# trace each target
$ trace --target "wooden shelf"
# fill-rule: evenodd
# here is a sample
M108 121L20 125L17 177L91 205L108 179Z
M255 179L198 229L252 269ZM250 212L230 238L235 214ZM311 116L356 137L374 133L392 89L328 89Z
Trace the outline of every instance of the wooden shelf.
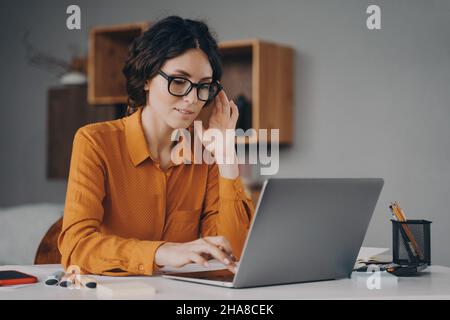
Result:
M128 54L129 46L133 40L145 31L150 25L144 22L107 27L98 27L90 30L89 39L88 72L88 99L89 103L94 105L127 103L127 99L125 78L122 72L123 67Z

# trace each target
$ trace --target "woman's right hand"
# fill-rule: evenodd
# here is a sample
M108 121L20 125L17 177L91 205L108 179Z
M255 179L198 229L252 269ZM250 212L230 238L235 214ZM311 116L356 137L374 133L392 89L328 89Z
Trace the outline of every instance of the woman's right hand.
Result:
M232 254L230 243L222 236L215 236L213 237L209 237L201 238L191 242L183 243L173 243L169 242L165 243L158 248L155 254L155 263L159 266L181 267L190 263L196 263L204 266L208 266L208 260L212 259L216 259L223 263L231 272L236 273L235 257Z

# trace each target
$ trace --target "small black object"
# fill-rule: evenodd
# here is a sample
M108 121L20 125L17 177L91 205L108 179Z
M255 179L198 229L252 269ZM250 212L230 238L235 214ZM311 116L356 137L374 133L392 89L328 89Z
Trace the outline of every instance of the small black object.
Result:
M425 264L419 264L417 265L400 265L392 268L388 268L386 271L394 275L399 277L403 277L416 276L418 272L422 271L422 270L426 269L427 265Z
M49 279L45 281L45 284L50 286L58 284L58 280L54 279Z

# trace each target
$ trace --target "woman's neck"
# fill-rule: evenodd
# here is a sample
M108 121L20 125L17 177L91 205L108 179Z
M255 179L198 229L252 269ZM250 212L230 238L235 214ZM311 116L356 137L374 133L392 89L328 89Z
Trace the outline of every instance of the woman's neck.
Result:
M150 106L144 106L141 116L141 120L144 132L148 145L150 151L152 155L159 159L160 157L160 153L170 151L172 145L171 136L173 129L164 122L159 119L157 115L153 112Z

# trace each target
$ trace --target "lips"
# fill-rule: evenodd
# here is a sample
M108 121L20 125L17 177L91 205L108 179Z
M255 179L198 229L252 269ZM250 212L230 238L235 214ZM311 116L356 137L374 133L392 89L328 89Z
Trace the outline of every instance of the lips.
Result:
M173 108L182 114L186 115L190 115L194 113L193 111L187 109L177 108Z

